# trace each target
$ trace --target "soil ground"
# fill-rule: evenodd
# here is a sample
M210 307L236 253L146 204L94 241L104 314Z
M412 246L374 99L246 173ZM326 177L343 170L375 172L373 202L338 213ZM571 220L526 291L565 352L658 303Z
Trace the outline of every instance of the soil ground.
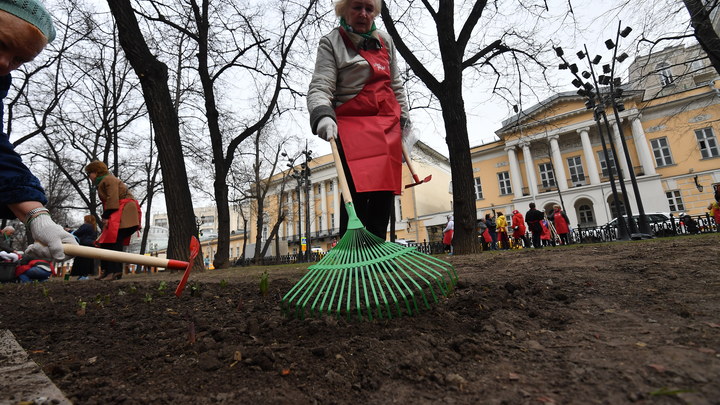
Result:
M711 234L626 242L483 253L476 255L446 257L455 267L461 280L451 296L416 316L384 321L361 322L330 317L301 320L284 317L279 299L307 270L303 265L239 268L192 273L186 292L178 299L172 293L182 274L127 275L121 281L64 281L57 279L39 285L0 284L0 329L9 329L32 358L74 404L353 404L362 402L372 404L719 404L720 396L720 234ZM259 295L260 273L269 270L269 295Z

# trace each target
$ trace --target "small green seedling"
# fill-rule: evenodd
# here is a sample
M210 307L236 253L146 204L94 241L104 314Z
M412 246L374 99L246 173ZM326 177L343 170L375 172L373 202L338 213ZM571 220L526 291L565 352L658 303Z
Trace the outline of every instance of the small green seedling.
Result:
M199 285L195 284L192 284L189 288L191 297L192 296L197 296L195 295L199 294L200 289Z
M49 289L47 287L43 286L42 289L43 296L46 298L48 298L50 290L49 292Z
M219 284L221 288L224 288L228 286L228 284L227 280L223 279L222 279Z
M81 299L80 298L78 302L79 308L76 313L80 316L84 316L86 312L87 302L86 302Z
M135 286L130 286L129 291L129 293L133 294L137 293L137 287Z
M157 289L158 290L160 295L164 295L166 290L167 290L168 286L166 281L161 281Z
M269 282L268 278L269 274L267 270L265 270L260 277L260 280L259 287L261 295L265 296L268 294L269 286Z
M151 293L146 293L144 298L144 302L149 303L153 301L153 298Z

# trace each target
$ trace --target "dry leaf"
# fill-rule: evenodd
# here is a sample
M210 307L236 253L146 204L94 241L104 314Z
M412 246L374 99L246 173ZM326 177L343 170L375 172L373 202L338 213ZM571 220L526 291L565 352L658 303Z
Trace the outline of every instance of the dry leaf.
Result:
M240 351L235 351L233 356L233 360L237 361L241 361L242 359L242 355Z
M508 376L509 380L514 381L519 380L520 378L519 374L514 373L510 372Z
M283 369L280 374L283 376L286 376L290 374L291 373L290 369Z
M647 346L647 344L643 342L638 342L637 341L636 346L640 347L644 347L643 348Z
M661 373L665 372L667 369L666 367L658 364L650 364L647 366Z

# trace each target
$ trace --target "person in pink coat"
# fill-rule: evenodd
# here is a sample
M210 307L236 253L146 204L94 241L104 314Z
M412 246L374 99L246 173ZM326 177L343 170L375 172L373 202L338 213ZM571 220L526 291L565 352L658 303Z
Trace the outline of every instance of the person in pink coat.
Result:
M570 222L565 212L561 210L561 206L557 204L553 206L554 212L551 214L550 219L553 223L555 230L559 237L562 245L566 245L569 244L569 226Z

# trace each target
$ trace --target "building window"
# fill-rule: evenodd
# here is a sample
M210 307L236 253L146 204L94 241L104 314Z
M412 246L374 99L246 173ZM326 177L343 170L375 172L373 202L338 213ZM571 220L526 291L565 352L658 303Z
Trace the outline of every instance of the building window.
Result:
M578 207L578 218L581 225L595 224L595 222L592 209L589 205L583 204Z
M335 215L336 214L332 213L330 215L330 222L331 220L330 228L333 229L334 229L335 219Z
M665 166L673 164L667 139L665 136L661 138L657 138L650 141L653 152L656 162L657 167Z
M332 192L334 189L334 182L329 182L328 185L328 191Z
M509 172L501 172L497 174L499 183L500 193L502 195L507 195L512 193L512 189L509 174Z
M543 163L539 165L539 169L541 180L542 187L547 188L556 186L554 174L551 163Z
M720 150L718 147L717 140L713 132L712 128L708 127L703 129L695 130L696 137L698 142L702 157L703 158L717 157L720 156Z
M585 178L584 171L582 165L580 155L575 157L571 157L567 159L567 161L572 183L577 185L578 184L585 184L586 179Z
M483 199L481 180L478 176L474 180L474 185L476 201L477 200Z
M656 66L656 70L659 77L660 82L663 87L667 86L673 83L674 79L669 65L665 62L661 62Z
M598 160L600 164L602 172L602 177L609 177L608 168L608 164L605 159L605 155L602 151L598 151ZM607 151L610 159L610 166L612 170L613 175L617 175L617 171L613 155L611 151Z
M681 194L679 190L673 190L671 191L667 191L666 194L668 200L670 211L676 212L685 210Z

